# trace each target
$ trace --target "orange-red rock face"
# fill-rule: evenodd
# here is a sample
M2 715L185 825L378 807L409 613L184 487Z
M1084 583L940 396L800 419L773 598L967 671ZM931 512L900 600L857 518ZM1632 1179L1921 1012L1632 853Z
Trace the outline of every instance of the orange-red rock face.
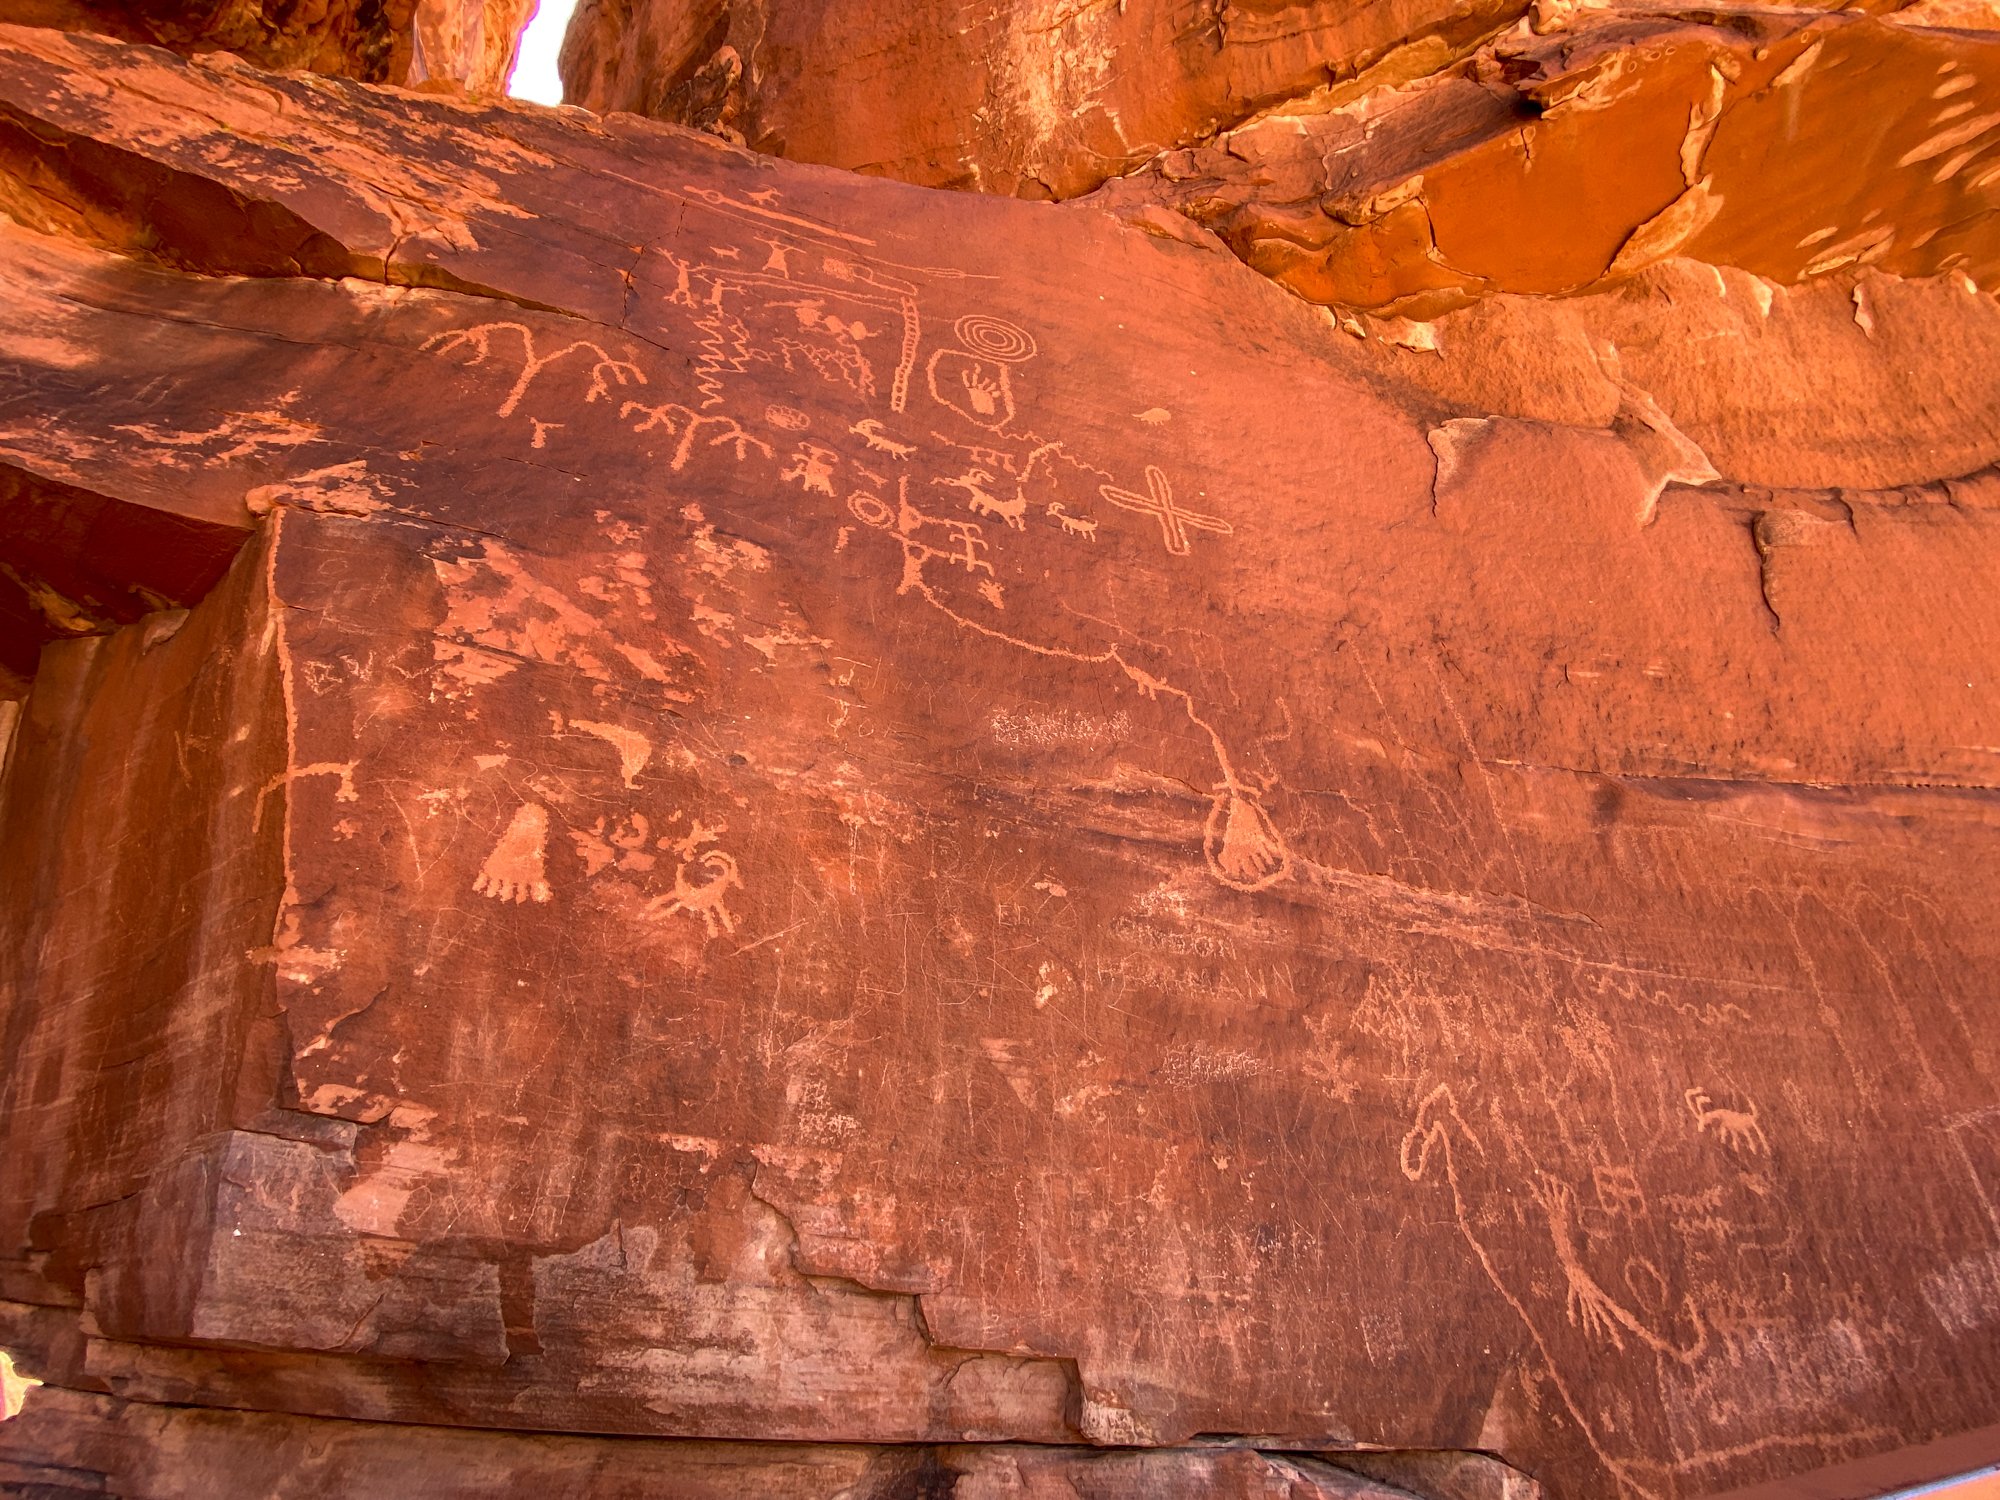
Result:
M1144 183L1068 208L937 192L772 160L648 122L420 97L5 29L0 407L13 649L37 662L1 785L0 1343L48 1383L0 1433L0 1480L139 1494L469 1493L1069 1494L1684 1500L1934 1474L1989 1452L2000 1385L2000 1034L1988 1017L1995 940L2000 309L1962 265L1857 256L1811 274L1661 254L1560 301L1483 272L1421 324L1391 295L1329 312L1258 275Z
M564 52L571 101L693 124L769 153L936 185L1031 197L1071 198L1104 184L1107 206L1161 205L1220 235L1245 261L1313 301L1429 316L1495 290L1558 295L1680 255L1790 281L1859 263L1913 276L1962 269L1990 288L2000 276L2000 134L1993 128L2000 62L1991 7L1776 7L1730 15L1559 3L1524 5L1395 6L1017 3L976 7L946 26L929 5L839 6L816 0L715 0L696 6L584 0Z
M770 153L928 184L1034 198L1073 197L1165 150L1202 141L1271 105L1353 77L1365 67L1425 72L1515 19L1524 7L1509 0L1402 0L1359 7L1322 0L1217 4L1207 0L1025 0L968 5L945 12L924 3L853 5L830 0L706 0L693 4L582 0L564 47L563 70L568 101L596 110L632 111L710 129Z
M264 68L307 71L391 84L445 83L488 93L504 92L522 28L535 10L532 0L218 0L0 0L0 22L105 34L190 55L230 53Z
M1486 49L1469 70L1371 94L1332 112L1275 114L1106 189L1111 202L1153 198L1221 235L1245 261L1315 302L1429 315L1498 290L1559 296L1679 255L1791 282L1862 264L1910 276L1956 269L1989 288L2000 282L2000 137L1991 105L2000 95L2000 41L1860 16L1778 12L1697 23L1669 16L1603 21L1542 37L1517 33Z

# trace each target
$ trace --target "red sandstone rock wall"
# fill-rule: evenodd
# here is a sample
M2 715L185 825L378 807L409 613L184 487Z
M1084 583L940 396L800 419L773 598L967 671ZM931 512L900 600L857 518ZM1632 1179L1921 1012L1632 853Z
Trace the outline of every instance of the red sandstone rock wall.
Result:
M0 30L0 471L7 659L25 692L0 784L0 1343L47 1384L0 1430L0 1483L30 1494L1422 1495L1438 1500L1810 1493L1945 1471L2000 1426L2000 309L1982 287L1981 132L1924 174L1879 165L1971 124L1991 97L1990 41L1877 19L1630 24L1629 92L1578 51L1545 63L1607 101L1494 146L1484 109L1544 85L1447 78L1345 119L1373 158L1356 183L1424 182L1420 196L1301 217L1311 255L1272 258L1268 225L1296 179L1211 145L1064 208L940 193L754 154L634 121L184 63L111 40ZM1383 225L1478 220L1593 138L1599 163L1681 108L1680 66L1726 80L1697 166L1730 204L1628 256L1607 230L1553 284L1502 263L1576 249L1560 225L1492 214L1484 237L1408 254ZM1840 174L1772 187L1813 78L1846 79L1811 137L1848 125L1867 69L1939 96L1881 116L1876 172L1881 205ZM1695 189L1632 172L1550 198L1603 218Z
M660 4L644 0L581 0L564 49L563 70L569 101L597 110L632 111L710 129L770 153L936 185L1031 197L1072 197L1169 149L1203 140L1265 108L1375 69L1377 77L1427 73L1521 15L1523 6L1502 0L1447 4L1422 0L1354 6L1322 0L1219 5L1211 0L1039 0L971 5L947 11L913 0L883 5L844 5L831 0L721 0Z
M533 0L256 0L0 0L0 22L105 34L190 55L229 53L269 69L299 69L379 83L443 83L486 93L504 92L523 28L534 12Z

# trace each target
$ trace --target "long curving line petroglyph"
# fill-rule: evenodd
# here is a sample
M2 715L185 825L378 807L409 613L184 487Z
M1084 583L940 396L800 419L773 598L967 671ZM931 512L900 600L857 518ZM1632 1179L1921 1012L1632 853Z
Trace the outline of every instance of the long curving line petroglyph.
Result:
M986 545L978 523L946 521L927 515L908 500L908 480L898 480L899 503L893 508L879 497L857 491L848 501L850 513L870 528L890 535L901 547L904 565L898 593L915 593L958 626L1033 655L1115 667L1148 699L1166 698L1179 704L1189 721L1207 737L1221 774L1204 828L1204 853L1212 874L1224 884L1246 892L1266 889L1290 873L1291 854L1260 802L1260 793L1238 773L1222 734L1203 716L1192 693L1131 663L1117 644L1095 653L1031 641L973 619L952 608L923 575L926 562L992 571L979 555ZM959 544L955 550L938 549L915 534L925 524L942 524Z

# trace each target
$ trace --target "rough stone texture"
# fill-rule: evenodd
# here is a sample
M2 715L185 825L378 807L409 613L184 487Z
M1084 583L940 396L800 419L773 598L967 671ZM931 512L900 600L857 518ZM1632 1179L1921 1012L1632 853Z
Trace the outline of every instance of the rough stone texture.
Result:
M418 0L414 21L413 53L407 81L411 84L451 83L477 94L504 94L517 57L522 33L538 9L538 0Z
M471 1500L530 1493L554 1500L736 1500L749 1495L777 1500L998 1500L1048 1496L1071 1500L1154 1500L1163 1495L1203 1496L1218 1500L1407 1500L1412 1492L1347 1471L1324 1457L1231 1448L1105 1453L996 1444L929 1448L680 1442L503 1434L131 1405L106 1397L58 1391L5 1433L0 1492L48 1499L109 1493L138 1500L209 1500L218 1495L255 1495L270 1500L314 1500L327 1495L414 1494L429 1500Z
M694 125L770 153L941 186L1068 199L1107 182L1105 204L1167 233L1149 210L1168 209L1219 235L1246 262L1313 301L1428 317L1494 290L1558 295L1680 255L1790 281L1858 263L1913 276L1957 268L1991 289L2000 276L2000 136L1992 110L2000 89L2000 12L1987 0L1953 5L1697 9L1552 1L1444 5L1032 0L978 7L943 25L929 3L852 6L825 0L583 0L563 51L570 100Z
M1316 302L1430 315L1492 291L1562 294L1680 255L1792 282L1857 264L1913 276L1956 268L1989 289L2000 284L2000 200L2000 38L1923 29L1851 12L1828 16L1779 11L1690 19L1669 15L1619 16L1543 37L1521 30L1484 49L1471 65L1404 89L1380 89L1330 112L1272 114L1199 149L1174 153L1106 191L1113 202L1159 201L1218 233L1248 263Z
M535 0L0 0L0 22L100 33L189 55L227 53L271 69L298 69L378 83L443 84L485 92L504 92L523 28L535 9Z
M562 52L567 101L600 111L630 111L708 129L771 153L905 180L1035 198L1075 196L1165 150L1203 140L1261 110L1374 69L1376 76L1429 72L1522 14L1522 0L1385 0L1358 6L1339 0L1248 0L1000 0L942 10L924 0L861 5L825 0L581 0Z
M1432 322L1309 306L1159 202L1052 207L856 179L647 122L396 93L28 29L1 29L0 367L11 661L38 659L1 789L0 1342L48 1384L0 1434L0 1482L26 1493L353 1495L436 1472L435 1492L929 1495L1631 1497L1854 1493L1991 1456L2000 1433L2000 1034L1990 1016L2000 852L1998 306L1960 266L1920 259L1754 270L1665 256L1560 302L1482 272Z

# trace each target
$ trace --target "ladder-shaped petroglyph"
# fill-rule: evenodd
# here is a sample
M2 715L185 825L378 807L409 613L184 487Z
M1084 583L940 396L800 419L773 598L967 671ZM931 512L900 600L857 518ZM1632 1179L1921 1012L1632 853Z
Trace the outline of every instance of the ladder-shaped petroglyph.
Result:
M1288 876L1292 856L1263 804L1275 779L1246 775L1224 732L1172 662L1174 650L1138 636L1110 641L1099 623L1068 644L1054 628L1064 614L1063 581L1018 555L1002 578L995 544L1008 536L1033 549L1067 545L1097 556L1107 518L1090 501L1149 518L1172 555L1186 556L1191 534L1231 535L1228 520L1179 504L1164 470L1148 464L1143 494L1070 454L1061 442L1017 430L1017 373L1040 355L1036 337L1004 318L969 311L951 323L951 341L923 366L936 404L967 424L958 437L939 433L940 451L892 429L883 417L903 410L924 327L913 286L772 204L696 193L726 218L755 227L760 253L662 255L672 271L663 306L684 322L696 396L670 401L629 393L615 403L619 421L635 438L666 437L665 470L681 474L702 454L728 453L738 465L772 464L778 482L840 506L866 529L894 537L901 556L897 594L921 599L959 627L1030 655L1106 666L1145 698L1174 707L1209 745L1216 773L1200 840L1210 874L1235 890L1260 891ZM502 543L485 542L480 555L439 561L450 617L439 648L439 670L462 692L505 676L519 659L557 660L609 681L613 661L661 684L670 677L643 636L618 633L533 579ZM514 414L549 369L567 361L586 376L582 406L605 400L616 387L651 386L646 372L592 340L553 341L523 321L485 323L431 337L423 347L487 364L518 348L519 363L497 413ZM815 430L813 417L759 389L754 427L731 410L734 381L795 371L808 354L800 339L817 347L813 367L877 411L844 412L834 427ZM689 855L658 910L700 914L706 926L728 930L730 895L741 876L725 850ZM897 371L883 392L872 373L871 342L901 325ZM536 418L535 437L545 442L559 427ZM945 569L958 580L954 589L938 587ZM900 471L893 483L868 463ZM912 501L914 485L938 499ZM591 584L602 595L616 579Z
M669 302L692 312L701 335L694 376L704 409L722 403L728 377L746 373L757 363L773 363L790 372L803 367L872 399L882 390L870 344L885 335L893 341L895 361L887 383L888 408L903 412L923 333L915 285L870 263L863 250L875 243L766 204L691 185L683 192L739 226L754 227L753 239L765 248L762 261L746 260L739 246L718 246L712 259L696 261L661 252L676 274ZM746 315L776 309L790 313L794 331L753 331Z

